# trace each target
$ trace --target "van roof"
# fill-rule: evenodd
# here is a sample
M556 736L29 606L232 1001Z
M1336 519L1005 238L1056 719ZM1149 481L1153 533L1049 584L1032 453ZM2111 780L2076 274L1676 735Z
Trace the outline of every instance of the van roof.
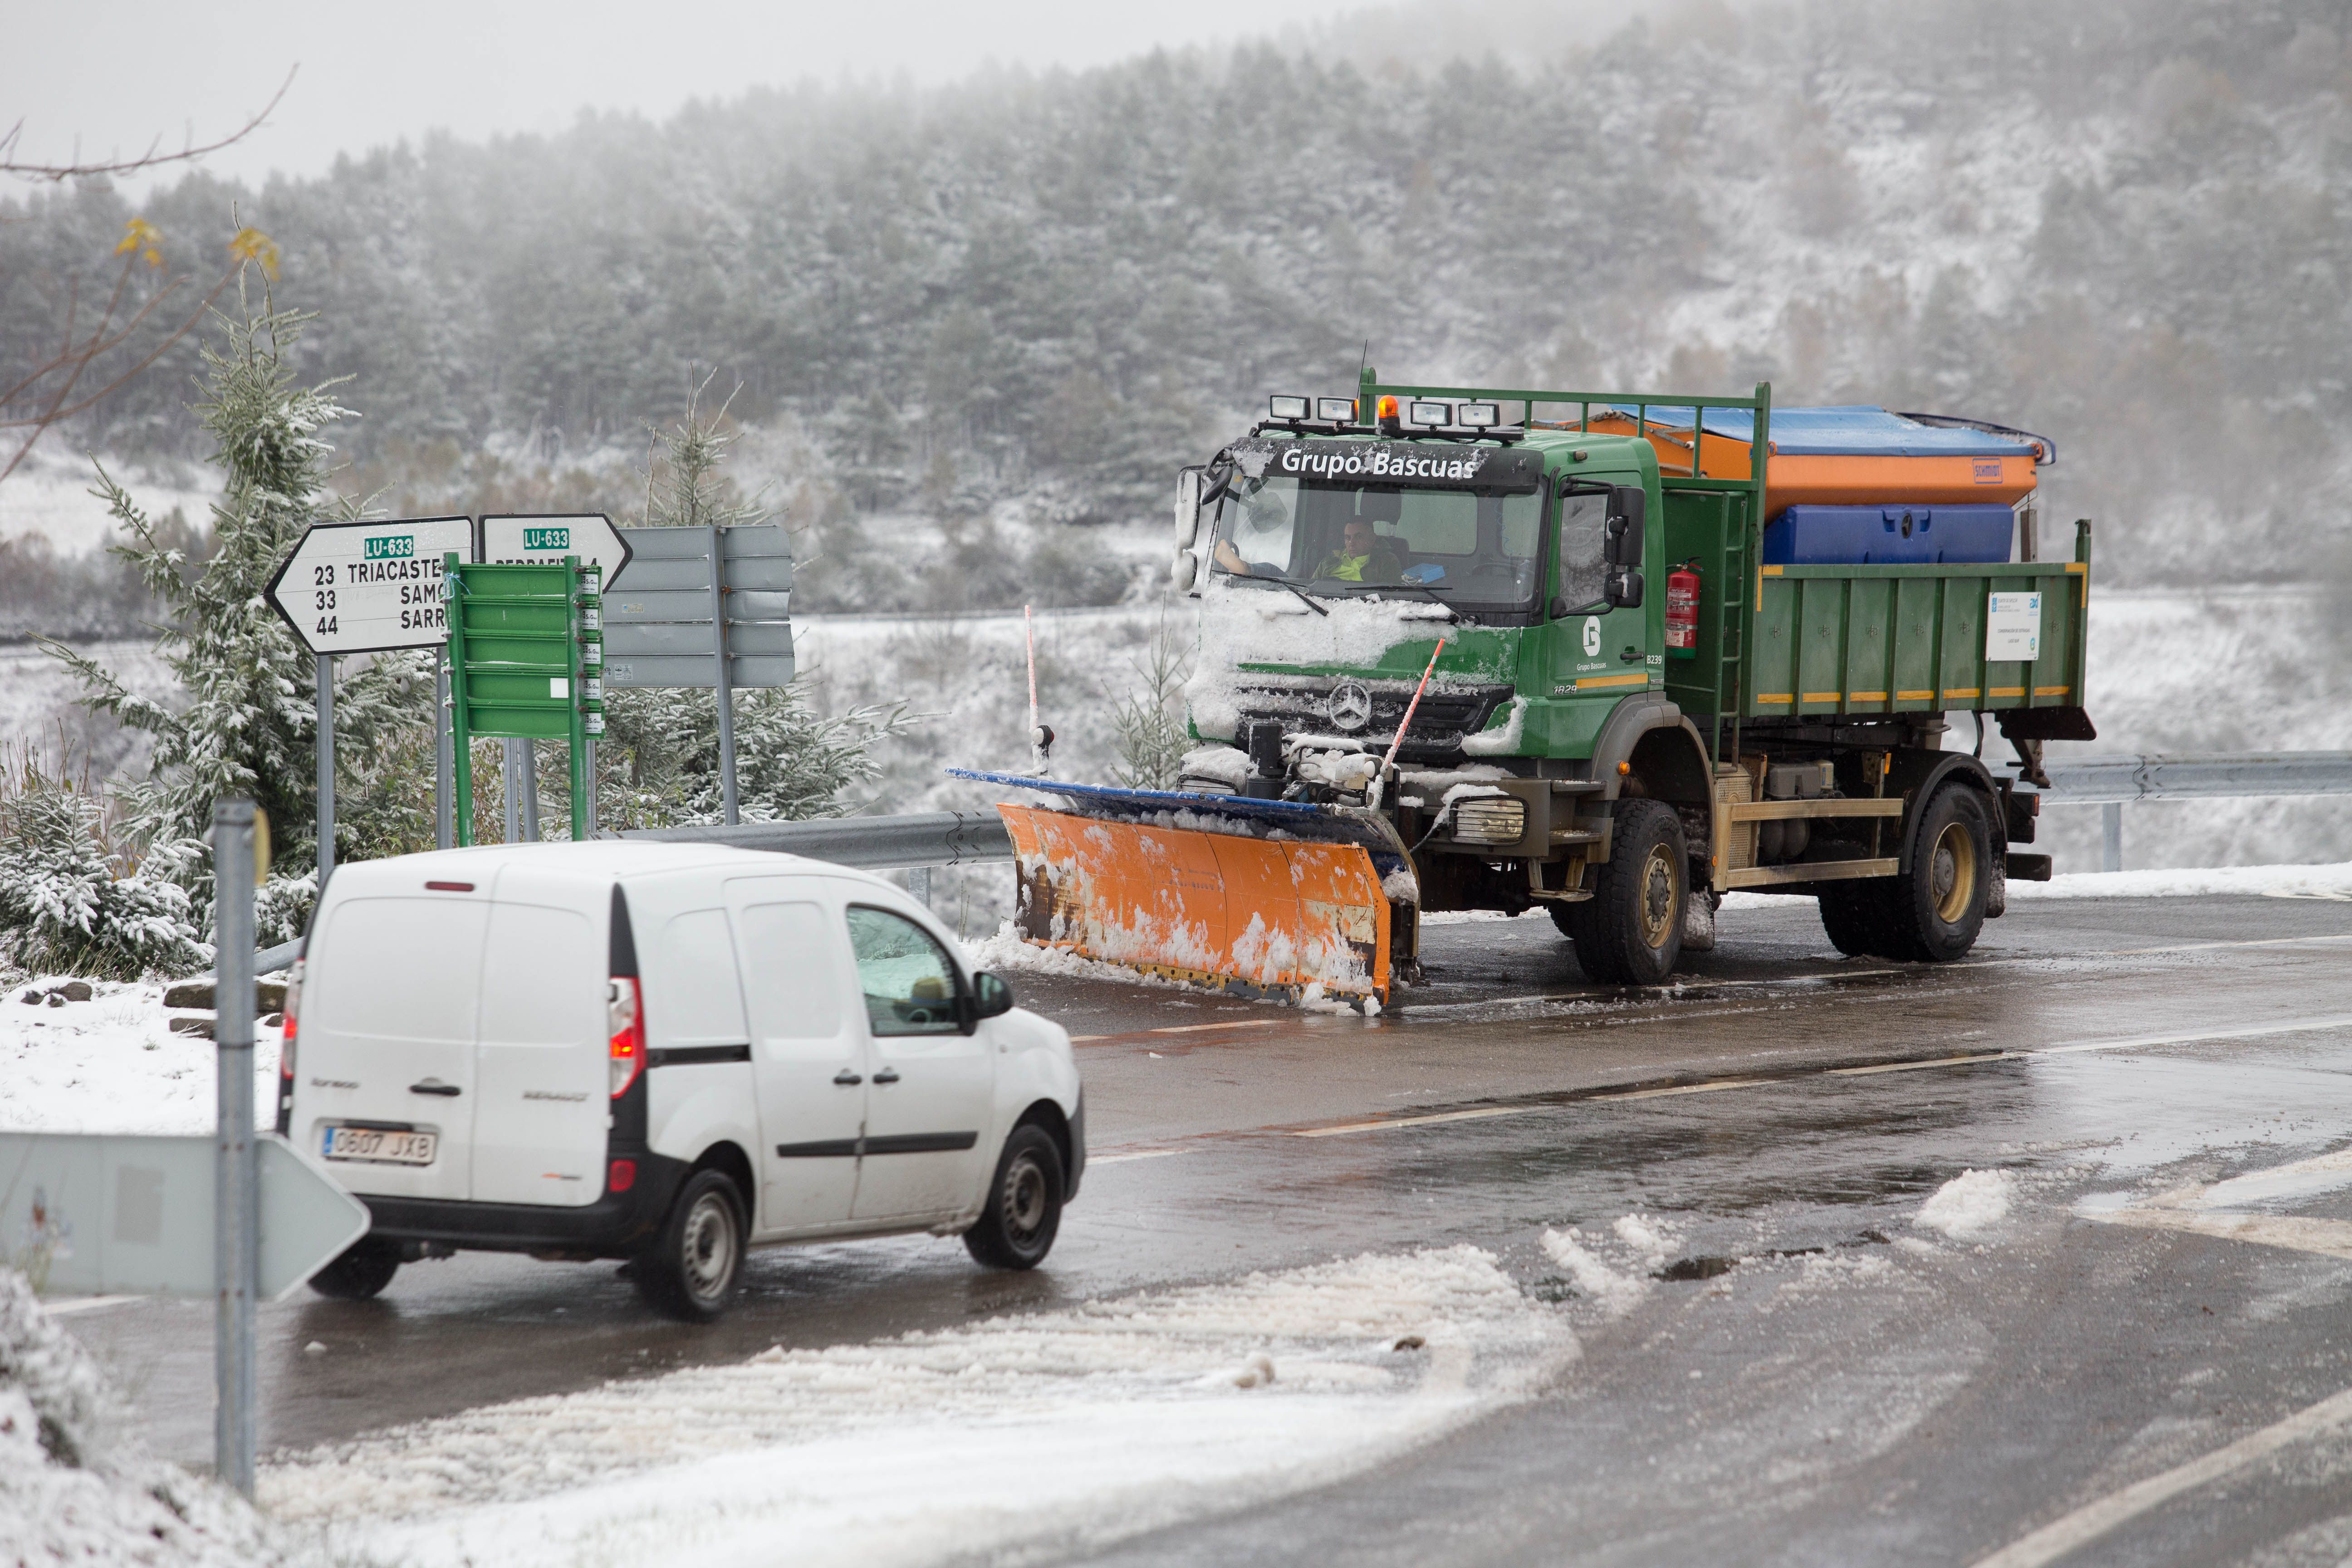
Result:
M607 884L699 868L733 868L772 875L801 872L839 875L887 886L882 879L847 867L793 855L708 844L604 839L575 842L487 846L426 852L339 865L331 881L341 887L356 883L373 890L389 882L484 879L508 866L526 861L541 874L574 875L583 883Z

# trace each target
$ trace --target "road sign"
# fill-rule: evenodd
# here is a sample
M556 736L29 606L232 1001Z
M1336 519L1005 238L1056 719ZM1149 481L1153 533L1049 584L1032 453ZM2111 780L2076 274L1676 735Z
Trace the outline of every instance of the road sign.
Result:
M631 557L631 547L624 533L603 514L489 515L481 518L478 560L489 563L561 565L567 555L602 566L604 584L612 584Z
M278 569L265 590L270 602L313 654L335 655L438 646L446 637L440 586L443 559L452 550L469 562L475 558L472 524L465 516L423 519L313 524Z
M450 566L455 600L447 657L451 690L456 843L473 843L470 741L478 737L564 740L571 745L572 838L587 837L591 806L588 744L604 728L600 575L574 556L551 563L460 563L452 557Z
M634 553L628 571L608 589L604 597L606 684L613 689L653 687L713 688L718 680L709 532L701 529L649 528L621 531ZM787 686L795 673L789 609L793 564L788 535L779 524L720 529L720 589L730 688Z
M215 1171L217 1137L0 1133L0 1258L24 1270L44 1295L158 1294L209 1298L216 1295ZM367 1233L369 1211L281 1138L257 1133L259 1160L259 1295L272 1300L285 1296Z

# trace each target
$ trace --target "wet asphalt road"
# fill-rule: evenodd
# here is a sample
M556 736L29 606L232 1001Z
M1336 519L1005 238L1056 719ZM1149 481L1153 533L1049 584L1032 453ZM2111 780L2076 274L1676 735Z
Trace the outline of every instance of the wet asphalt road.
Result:
M2089 1216L2352 1144L2352 903L2256 898L2018 903L1964 964L1930 969L1837 958L1806 900L1726 913L1723 942L1665 995L1591 988L1540 916L1433 927L1425 948L1433 981L1380 1020L1317 1016L1118 984L1030 978L1018 989L1079 1037L1096 1160L1047 1268L1026 1277L982 1273L953 1241L913 1238L758 1254L736 1316L712 1330L652 1319L613 1268L478 1255L408 1268L375 1303L298 1300L263 1311L264 1446L307 1444L499 1399L785 1346L855 1341L1028 1307L1408 1246L1476 1243L1577 1322L1584 1354L1543 1396L1352 1481L1130 1542L1097 1560L1115 1563L1970 1563L2054 1521L2080 1563L2335 1564L2352 1555L2352 1426L2331 1426L2080 1536L2082 1507L2231 1444L2352 1384L2352 1171L2320 1175L2254 1209L2308 1221L2292 1247ZM164 1451L196 1464L209 1452L211 1316L205 1305L134 1302L72 1320L132 1394ZM2014 1213L1978 1241L1956 1241L1914 1224L1927 1194L1967 1168L2010 1173ZM1572 1226L1648 1291L1621 1314L1541 1245L1545 1230ZM1633 1214L1671 1238L1664 1254L1636 1258L1609 1230Z

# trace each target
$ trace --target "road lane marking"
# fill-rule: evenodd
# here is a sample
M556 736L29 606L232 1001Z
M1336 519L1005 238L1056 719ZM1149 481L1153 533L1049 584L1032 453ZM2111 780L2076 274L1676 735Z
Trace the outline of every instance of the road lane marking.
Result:
M1161 1036L1220 1030L1270 1027L1286 1021L1278 1017L1223 1022L1191 1026L1154 1027L1108 1034L1072 1036L1072 1044L1138 1039L1148 1036Z
M1699 1083L1589 1095L1585 1099L1594 1101L1621 1102L1757 1087L1785 1080L1768 1079L1739 1079L1705 1081Z
M2128 950L2110 950L2106 956L2132 956L2259 947L2289 946L2352 942L2352 932L2317 936L2214 942Z
M142 1300L140 1296L118 1294L75 1298L44 1301L41 1308L50 1316L67 1315L104 1309Z
M1172 1148L1169 1149L1156 1149L1089 1156L1086 1163L1089 1169L1095 1166L1176 1156L1192 1152L1191 1149Z
M2128 1486L2076 1510L1971 1564L1971 1568L2042 1568L2175 1497L2232 1474L2304 1439L2352 1422L2352 1390L2347 1390L2201 1458Z
M1729 1089L1786 1086L1811 1079L1867 1076L1936 1068L1949 1068L2092 1052L2105 1052L2352 1028L2352 1015L2332 1014L2201 1030L2100 1039L2024 1049L1996 1051L1835 1068L1811 1068L1768 1077L1748 1077L1626 1089L1600 1089L1555 1092L1534 1102L1481 1106L1412 1116L1367 1120L1319 1127L1289 1130L1290 1136L1318 1138L1559 1110L1570 1105L1595 1102L1622 1102Z
M2159 1207L2128 1207L2113 1211L2086 1213L2080 1216L2103 1224L2142 1229L2176 1231L2299 1251L2345 1260L2352 1260L2352 1223L2303 1216L2172 1210Z

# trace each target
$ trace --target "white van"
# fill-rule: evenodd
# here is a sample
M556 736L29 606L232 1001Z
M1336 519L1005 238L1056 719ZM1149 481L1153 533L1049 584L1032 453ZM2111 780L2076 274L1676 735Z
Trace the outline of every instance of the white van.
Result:
M707 1321L729 1303L746 1247L919 1231L960 1235L982 1264L1026 1269L1045 1258L1087 1158L1080 1081L1066 1030L1022 1009L999 976L966 971L952 938L926 910L880 878L794 857L698 845L604 841L435 852L338 867L320 902L287 998L277 1127L310 1150L373 1214L372 1232L312 1280L324 1295L363 1299L383 1289L402 1262L467 1247L562 1259L627 1258L646 1297L672 1314Z

